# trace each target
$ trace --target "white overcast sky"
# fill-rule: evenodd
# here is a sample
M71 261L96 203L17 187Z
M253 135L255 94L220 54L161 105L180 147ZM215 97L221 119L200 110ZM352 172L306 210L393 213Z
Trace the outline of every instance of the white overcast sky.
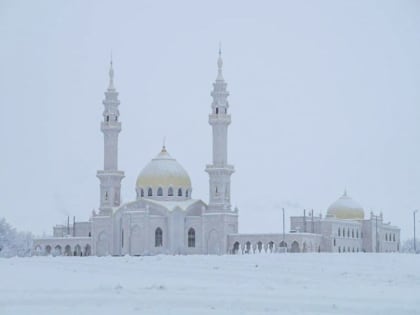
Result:
M103 137L99 130L111 50L114 56L115 84L120 94L122 131L120 135L119 167L126 173L122 188L123 201L135 199L134 185L138 173L160 150L164 136L168 151L184 166L191 176L194 197L208 201L208 177L203 168L211 161L211 129L207 122L211 101L210 93L217 71L216 66L218 43L222 41L225 79L228 83L232 121L229 131L229 160L237 169L232 178L232 201L240 210L240 232L281 232L281 208L285 206L287 215L301 214L304 208L323 213L347 188L349 195L363 205L366 213L383 211L385 220L402 227L403 239L412 235L412 211L420 205L420 1L145 1L16 1L0 0L0 93L1 97L0 214L18 229L50 234L53 224L65 222L67 215L75 215L78 220L87 220L93 209L98 207L99 187L96 171L103 167Z

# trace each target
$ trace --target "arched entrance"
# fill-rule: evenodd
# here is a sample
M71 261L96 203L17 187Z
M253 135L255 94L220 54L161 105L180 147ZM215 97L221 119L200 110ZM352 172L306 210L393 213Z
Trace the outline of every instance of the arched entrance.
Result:
M233 254L238 254L240 246L240 243L239 242L235 242L233 246Z
M73 256L72 252L71 247L70 245L66 245L65 247L64 254L66 256Z
M54 255L56 256L60 256L62 253L62 249L60 245L56 245L58 246L55 246L54 251Z
M82 252L81 247L80 245L76 245L74 249L74 256L82 256Z
M299 243L297 241L293 241L291 245L291 251L292 253L296 253L300 252L300 250Z
M84 254L82 255L86 256L90 256L91 254L91 246L88 244L87 244L84 249Z
M46 255L50 255L51 253L52 248L50 247L52 246L48 245L45 247L45 253Z

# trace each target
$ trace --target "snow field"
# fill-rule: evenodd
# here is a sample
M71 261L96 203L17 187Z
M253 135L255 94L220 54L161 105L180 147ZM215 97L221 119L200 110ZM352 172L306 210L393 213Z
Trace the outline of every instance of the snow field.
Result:
M396 254L283 254L220 256L163 256L141 257L39 257L0 259L0 314L106 314L266 314L420 314L420 255Z

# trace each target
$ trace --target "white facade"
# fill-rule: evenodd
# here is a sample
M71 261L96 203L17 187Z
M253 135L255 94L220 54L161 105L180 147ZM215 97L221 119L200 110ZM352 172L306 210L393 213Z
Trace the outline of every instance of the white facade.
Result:
M234 167L228 163L228 128L231 122L229 109L227 85L223 77L222 70L223 62L219 51L217 79L213 85L211 111L209 119L213 134L213 154L212 163L206 166L206 171L209 175L209 203L196 199L192 199L192 186L190 178L185 169L169 154L164 146L159 154L140 172L136 184L136 200L120 205L121 182L124 177L124 172L118 170L118 137L121 130L118 94L114 86L114 72L111 61L109 86L105 94L103 118L100 129L104 135L104 169L96 172L100 182L99 211L94 211L88 222L68 222L67 226L55 226L52 237L34 239L34 254L78 256L95 255L102 256L111 255L200 254L232 254L290 252L324 252L399 251L399 228L383 223L382 216L372 216L365 220L363 209L345 194L328 209L327 218L309 216L291 217L291 232L275 234L238 234L238 210L231 207L231 176L234 172Z

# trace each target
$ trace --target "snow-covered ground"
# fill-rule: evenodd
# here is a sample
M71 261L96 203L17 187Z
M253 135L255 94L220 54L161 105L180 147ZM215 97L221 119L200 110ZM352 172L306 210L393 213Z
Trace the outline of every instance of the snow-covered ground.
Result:
M273 254L268 255L218 256L166 256L144 257L81 257L41 257L0 259L0 314L99 314L255 314L269 313L278 314L420 314L420 255L398 254Z

